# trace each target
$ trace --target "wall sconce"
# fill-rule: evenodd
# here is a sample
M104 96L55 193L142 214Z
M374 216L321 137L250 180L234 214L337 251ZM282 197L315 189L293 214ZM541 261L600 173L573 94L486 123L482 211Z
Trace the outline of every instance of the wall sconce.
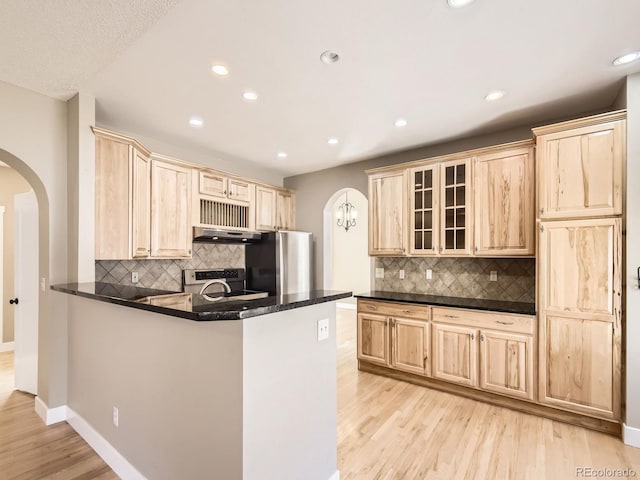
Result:
M356 226L357 211L354 205L348 201L348 194L349 193L345 192L345 201L338 208L336 213L337 221L337 226L343 227L347 233L350 228Z

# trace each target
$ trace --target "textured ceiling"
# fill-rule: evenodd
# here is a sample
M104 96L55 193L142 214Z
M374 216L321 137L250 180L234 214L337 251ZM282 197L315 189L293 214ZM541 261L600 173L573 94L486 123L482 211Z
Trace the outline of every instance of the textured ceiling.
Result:
M85 81L116 59L117 55L125 49L181 0L0 0L0 80L60 99L66 99L74 95Z
M478 0L467 8L451 9L445 0L260 0L191 0L131 2L120 1L4 0L0 5L0 79L64 99L79 87L96 96L98 123L181 146L210 151L212 156L238 158L264 165L287 175L312 171L412 147L569 116L611 106L626 76L640 71L640 62L617 68L610 63L617 55L640 49L640 0ZM323 50L334 50L342 56L339 62L328 66L318 59ZM215 61L228 65L230 76L221 79L209 71ZM493 88L507 91L503 99L490 103L483 98ZM204 128L192 129L187 123L192 114L204 119ZM241 97L246 88L258 92L258 101L250 103ZM408 125L400 130L393 125L397 117L407 118ZM327 145L330 136L339 137L339 145ZM277 158L278 151L287 151L288 158Z

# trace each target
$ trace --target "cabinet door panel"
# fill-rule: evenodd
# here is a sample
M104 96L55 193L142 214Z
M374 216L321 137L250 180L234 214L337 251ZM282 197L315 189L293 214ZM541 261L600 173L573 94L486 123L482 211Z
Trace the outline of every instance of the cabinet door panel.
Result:
M276 229L291 230L295 228L295 214L294 195L286 192L277 191L276 220Z
M540 293L540 302L542 310L613 315L615 303L620 292L619 281L619 256L620 220L615 218L610 219L546 222L541 223L539 271Z
M225 177L208 172L199 172L199 192L202 194L224 198L227 194L227 180Z
M250 187L249 183L238 180L228 179L228 190L227 195L229 199L240 201L249 202L250 200Z
M480 385L483 389L494 392L527 399L533 399L533 340L532 336L489 331L481 331L480 352L480 358L481 374Z
M471 225L471 159L464 159L441 163L440 168L440 185L441 189L440 208L440 253L452 255L471 255L472 230Z
M389 351L388 322L386 317L379 315L359 313L358 316L358 358L364 360L386 366L388 365Z
M150 199L151 195L150 188L151 177L150 164L150 158L134 149L133 154L133 180L132 203L132 254L133 258L144 258L150 256L150 223L151 219L150 204Z
M370 195L369 212L369 245L370 255L400 254L404 253L404 237L405 179L404 172L383 175L370 179L369 188Z
M165 162L152 160L152 243L151 248L153 257L189 257L191 253L191 244L192 236L190 220L190 170L180 166Z
M428 326L427 322L413 320L401 318L394 318L391 320L393 325L392 334L392 366L398 369L422 375L429 374L430 368L428 367L429 363L428 349L429 343Z
M255 224L257 230L276 230L276 191L272 189L258 186L256 188L256 217Z
M439 220L440 216L439 207L440 188L439 179L439 165L430 165L432 166L412 169L408 172L410 199L409 219L410 225L409 236L410 254L415 255L434 255L438 253L439 247Z
M477 375L477 329L433 323L433 344L432 351L433 358L432 373L433 377L473 387L478 386Z
M550 314L543 314L541 320L540 353L540 401L549 404L584 413L613 418L618 417L619 407L619 359L612 321L606 319L596 320Z
M522 148L514 150L477 157L475 165L475 223L476 255L530 255L534 255L534 187L533 148Z
M585 216L600 216L621 214L622 210L622 166L624 161L626 121L622 120L573 129L567 131L539 136L538 141L538 150L541 164L540 187L540 218L567 218Z

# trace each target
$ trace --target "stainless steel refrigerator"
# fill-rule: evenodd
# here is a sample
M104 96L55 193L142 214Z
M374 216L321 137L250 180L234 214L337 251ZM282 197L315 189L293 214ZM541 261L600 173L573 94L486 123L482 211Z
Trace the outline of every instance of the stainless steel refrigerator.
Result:
M246 279L247 289L267 292L271 295L282 295L310 291L312 283L312 236L311 232L289 231L277 231L263 234L261 242L245 246L245 253Z

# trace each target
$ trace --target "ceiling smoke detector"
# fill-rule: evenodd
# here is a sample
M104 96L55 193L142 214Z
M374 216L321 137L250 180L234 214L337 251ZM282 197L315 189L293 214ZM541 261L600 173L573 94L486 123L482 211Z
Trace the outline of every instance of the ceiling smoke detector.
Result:
M331 51L325 51L320 55L320 59L323 63L328 64L334 63L338 61L340 57L338 53Z

